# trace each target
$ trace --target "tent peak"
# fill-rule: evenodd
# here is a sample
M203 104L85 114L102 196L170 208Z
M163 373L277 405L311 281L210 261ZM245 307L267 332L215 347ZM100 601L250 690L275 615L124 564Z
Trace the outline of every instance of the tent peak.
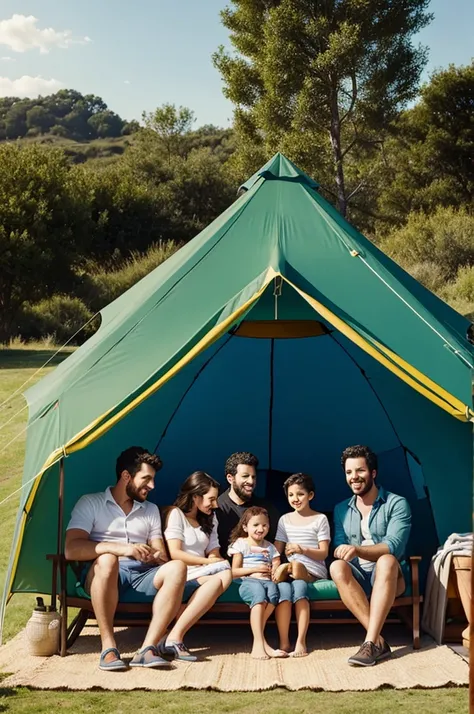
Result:
M302 171L282 153L277 152L271 159L248 179L240 188L242 189L249 190L259 178L278 180L288 180L308 185L310 188L317 189L319 184Z

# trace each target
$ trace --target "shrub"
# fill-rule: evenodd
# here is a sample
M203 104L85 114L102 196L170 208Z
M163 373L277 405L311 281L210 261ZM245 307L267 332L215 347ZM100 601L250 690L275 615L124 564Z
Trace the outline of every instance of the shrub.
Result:
M459 268L466 265L474 265L474 216L470 214L464 209L457 209L440 207L432 214L428 215L418 212L409 214L406 225L394 231L386 237L381 240L380 247L393 258L409 270L412 265L419 263L436 263L445 274L447 279L455 279Z
M415 263L409 267L409 272L414 278L428 289L436 294L441 295L446 285L446 273L439 264L429 261Z
M93 314L80 298L63 295L54 295L53 297L41 301L33 305L26 305L21 314L17 332L25 340L37 340L48 335L56 344L63 344L67 341L90 320ZM89 337L97 326L90 324L74 338L73 344L79 344Z
M83 276L83 282L80 292L84 302L93 313L97 312L118 297L172 255L180 246L172 241L164 241L152 245L144 255L134 251L127 260L118 263L117 267L108 270L100 269L93 263L89 273Z

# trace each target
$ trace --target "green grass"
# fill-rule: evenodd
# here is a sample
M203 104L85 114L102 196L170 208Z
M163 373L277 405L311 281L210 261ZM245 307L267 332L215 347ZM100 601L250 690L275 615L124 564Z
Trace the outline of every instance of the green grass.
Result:
M253 714L259 710L265 714L328 714L334 712L345 714L382 714L401 711L405 714L431 714L436 711L445 714L460 714L468 711L468 691L464 688L398 691L389 689L373 692L347 692L339 693L317 692L289 692L281 689L262 693L170 692L106 692L98 691L76 692L36 691L23 688L0 688L0 712L48 714L52 711L127 714L154 712L159 708L162 713L183 714L203 714L209 712L234 712L238 714ZM27 380L31 379L29 386L46 374L67 355L58 355L39 375L34 373L54 354L55 349L47 343L26 346L16 343L14 349L0 350L0 404ZM0 501L21 485L21 478L25 438L24 434L0 455ZM0 507L0 541L4 546L0 554L0 569L3 584L19 498L19 494ZM21 629L30 615L33 603L33 595L15 595L7 609L4 635L7 640ZM27 411L23 410L4 428L0 429L0 450L26 426ZM18 394L5 408L0 409L0 426L15 415L26 403Z
M26 434L22 433L26 427L27 415L26 402L20 392L3 407L0 407L0 502L21 486L22 472ZM41 370L42 365L54 355L56 349L47 342L26 346L15 342L15 349L0 349L0 405L28 380L24 390L33 385L36 381L49 372L71 352L66 350L52 360L46 369ZM3 547L0 551L0 586L3 590L20 493L17 493L4 504L0 506L0 541ZM17 594L7 608L4 629L4 640L10 639L23 627L31 613L33 600L33 595ZM12 444L4 449L13 440Z
M202 714L227 712L238 714L254 714L259 711L265 714L328 714L335 712L342 714L382 714L394 712L425 714L460 714L468 711L468 694L466 689L418 690L399 691L393 690L360 693L348 692L337 693L319 692L289 692L281 689L259 693L178 692L100 692L96 691L80 692L37 692L24 689L7 690L3 699L0 691L0 711L22 713L49 714L52 710L64 712L92 712L96 714L134 714L139 711L143 714L159 711L163 713L184 714Z

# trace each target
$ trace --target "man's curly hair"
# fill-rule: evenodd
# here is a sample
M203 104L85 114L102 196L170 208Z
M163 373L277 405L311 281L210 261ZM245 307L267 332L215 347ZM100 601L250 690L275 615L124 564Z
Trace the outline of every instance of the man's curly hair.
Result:
M131 446L122 452L118 457L116 463L116 471L117 481L119 481L122 473L125 470L129 472L133 478L140 469L142 464L147 464L154 468L156 472L160 470L163 464L161 459L157 454L153 454L143 447L137 446Z
M237 469L240 464L244 465L253 466L256 470L258 467L259 461L257 457L249 452L235 452L228 458L225 464L225 475L229 474L235 476L237 472Z
M344 471L345 469L345 464L348 458L365 458L369 471L373 471L378 469L378 461L377 456L368 446L362 445L355 445L346 448L342 453L341 458L341 464Z

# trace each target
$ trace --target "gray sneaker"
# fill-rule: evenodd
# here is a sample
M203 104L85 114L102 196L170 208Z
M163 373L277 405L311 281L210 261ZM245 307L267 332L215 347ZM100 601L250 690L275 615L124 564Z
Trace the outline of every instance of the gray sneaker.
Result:
M377 661L376 657L377 655L378 649L373 642L367 641L362 644L362 645L357 653L348 659L348 663L355 666L374 666Z
M376 653L375 658L376 662L378 662L390 657L391 657L392 653L391 649L387 642L383 640L383 646L375 646Z

